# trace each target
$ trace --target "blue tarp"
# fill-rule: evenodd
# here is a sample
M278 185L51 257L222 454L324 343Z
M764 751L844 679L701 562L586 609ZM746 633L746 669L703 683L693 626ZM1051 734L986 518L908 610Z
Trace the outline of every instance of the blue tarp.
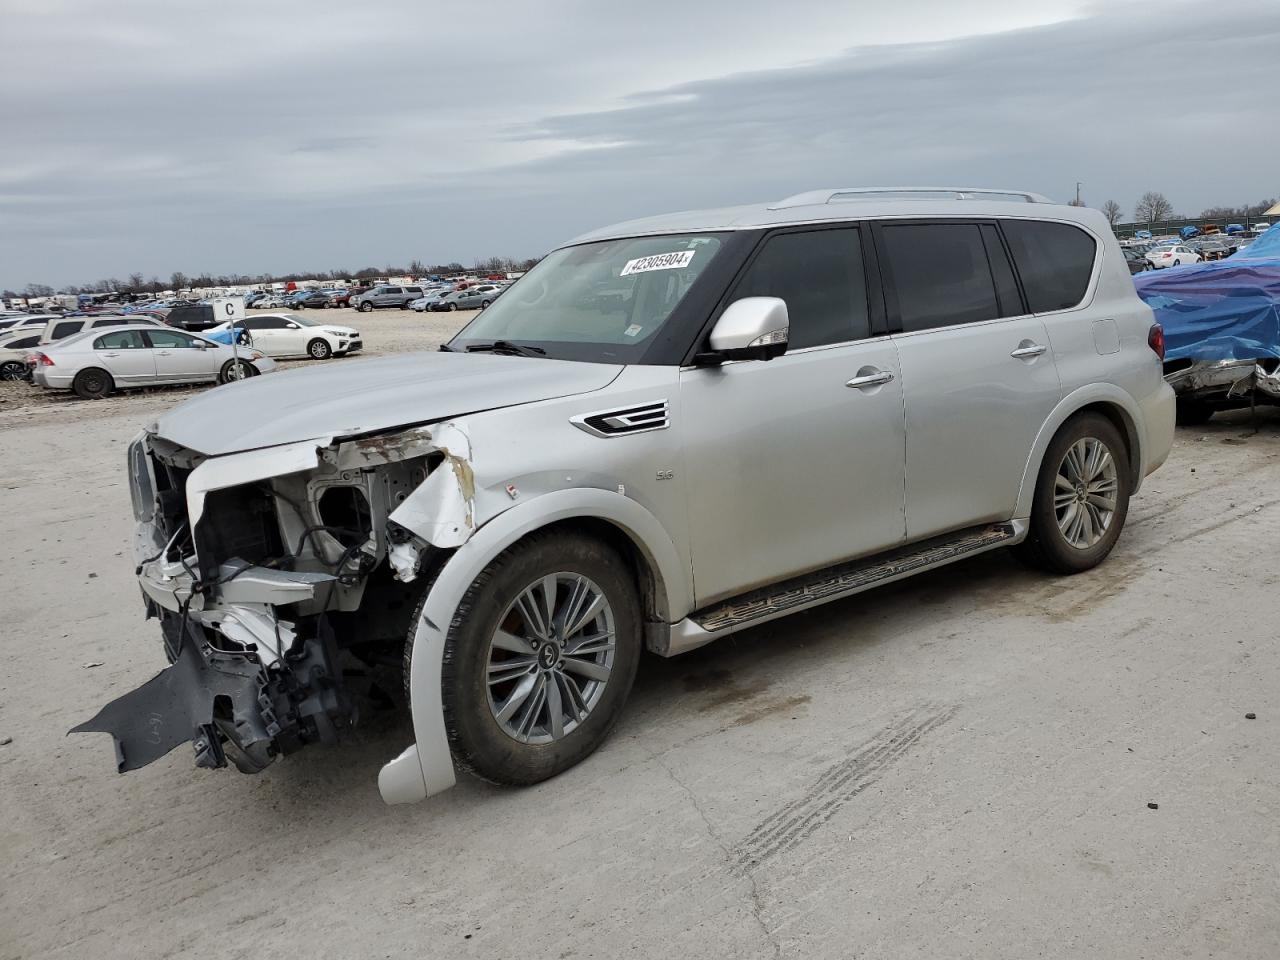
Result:
M1210 360L1280 358L1280 225L1276 225L1247 248L1224 260L1142 273L1133 277L1138 294L1153 310L1165 333L1166 359Z

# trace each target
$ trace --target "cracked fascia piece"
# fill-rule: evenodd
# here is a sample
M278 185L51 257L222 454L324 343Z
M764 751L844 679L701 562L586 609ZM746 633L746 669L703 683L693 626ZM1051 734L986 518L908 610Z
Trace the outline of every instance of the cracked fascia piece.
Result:
M453 423L443 423L433 429L433 447L444 455L445 461L429 474L426 480L390 514L389 518L438 548L455 548L466 542L475 531L475 480L471 462L471 446L468 436Z

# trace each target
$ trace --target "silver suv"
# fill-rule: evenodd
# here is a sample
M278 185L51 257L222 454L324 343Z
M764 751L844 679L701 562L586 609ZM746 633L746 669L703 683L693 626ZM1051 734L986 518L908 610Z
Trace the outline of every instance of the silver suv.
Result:
M1130 497L1171 450L1174 395L1161 376L1162 332L1132 286L1124 257L1102 214L1008 191L820 190L765 205L658 216L598 230L556 249L437 353L392 357L214 390L164 414L131 444L129 456L141 584L149 615L158 618L170 667L78 728L114 734L120 770L134 769L193 739L197 765L257 771L280 755L340 736L362 698L403 679L416 740L382 769L378 786L388 803L416 800L452 786L457 768L503 784L529 784L561 772L597 748L622 711L643 649L668 657L775 618L995 548L1010 547L1047 571L1069 575L1102 562L1122 532Z
M376 308L393 307L407 309L409 304L423 295L422 287L416 286L379 285L351 299L350 307L368 312Z

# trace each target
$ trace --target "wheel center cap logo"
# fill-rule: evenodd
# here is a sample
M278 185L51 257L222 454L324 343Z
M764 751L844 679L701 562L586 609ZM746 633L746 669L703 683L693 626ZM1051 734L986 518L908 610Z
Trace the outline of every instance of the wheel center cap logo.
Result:
M538 660L541 667L545 669L551 669L559 659L559 651L555 644L551 643L546 643L541 648L538 655Z

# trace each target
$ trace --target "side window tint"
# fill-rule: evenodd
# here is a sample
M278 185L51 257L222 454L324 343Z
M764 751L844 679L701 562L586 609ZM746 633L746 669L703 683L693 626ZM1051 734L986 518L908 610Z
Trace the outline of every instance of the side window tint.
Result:
M902 329L907 332L995 319L1001 315L993 279L980 227L975 224L943 224L884 225L884 256L896 295Z
M1085 295L1092 274L1097 245L1092 237L1078 228L1067 224L1039 221L1003 220L1003 227L1032 312L1043 312L1070 308L1079 304Z
M1001 316L1009 317L1021 315L1024 311L1014 275L1006 251L996 227L990 224L983 224L981 229L988 260L995 283Z
M793 349L865 338L869 336L869 319L859 231L854 227L807 232L779 234L770 238L734 289L731 300L757 296L779 297L787 303L790 325L788 348Z
M82 326L82 321L74 321L55 324L50 339L55 340L61 339L79 331Z
M94 343L94 348L102 350L140 349L145 349L146 345L139 331L126 330L113 332L97 338Z

